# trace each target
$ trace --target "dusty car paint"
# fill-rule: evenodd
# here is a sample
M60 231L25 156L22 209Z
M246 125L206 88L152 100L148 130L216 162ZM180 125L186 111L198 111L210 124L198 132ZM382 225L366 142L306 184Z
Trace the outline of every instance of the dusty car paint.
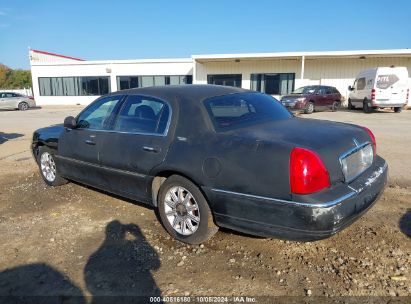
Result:
M251 92L243 89L216 86L188 86L156 87L128 90L110 94L153 96L168 103L172 110L171 120L165 136L117 133L112 131L70 130L61 125L37 130L33 136L33 152L36 157L39 145L46 145L55 150L57 162L63 176L101 189L156 206L156 198L159 186L169 174L179 174L189 179L203 191L212 211L216 225L259 235L307 240L327 237L346 227L374 203L383 189L387 178L387 166L384 160L377 156L372 166L351 183L345 183L339 160L340 155L355 146L356 142L370 142L369 136L361 127L349 124L297 118L290 114L289 118L222 132L216 131L204 105L205 100L213 97ZM298 195L290 193L289 174L289 159L291 151L295 147L311 148L321 157L330 174L331 188L316 193L307 195ZM95 163L73 157L78 149L90 148L82 143L90 136L102 137L101 144L96 147L98 158ZM105 155L115 158L115 162L101 162ZM160 153L154 153L143 147L156 147Z

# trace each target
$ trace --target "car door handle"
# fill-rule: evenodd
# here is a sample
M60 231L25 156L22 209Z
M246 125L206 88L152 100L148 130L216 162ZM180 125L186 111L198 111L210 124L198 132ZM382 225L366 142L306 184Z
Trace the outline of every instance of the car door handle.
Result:
M97 143L91 140L85 140L84 142L89 145L94 145Z
M145 151L157 153L160 151L160 148L157 147L143 146L143 150Z

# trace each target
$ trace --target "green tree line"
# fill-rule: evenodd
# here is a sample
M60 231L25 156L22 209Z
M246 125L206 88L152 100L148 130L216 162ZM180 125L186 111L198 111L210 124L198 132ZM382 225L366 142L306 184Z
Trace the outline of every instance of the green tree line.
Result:
M13 89L32 88L32 83L31 72L30 70L12 69L7 66L3 64L0 64L0 89Z

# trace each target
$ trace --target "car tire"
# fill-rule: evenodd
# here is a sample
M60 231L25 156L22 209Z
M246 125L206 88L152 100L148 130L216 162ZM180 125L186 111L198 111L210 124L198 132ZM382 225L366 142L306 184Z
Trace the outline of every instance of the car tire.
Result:
M50 186L60 186L65 184L69 182L60 175L55 161L55 157L53 151L47 147L41 146L39 150L37 161L39 167L40 173L45 183Z
M401 113L402 111L402 107L394 107L394 112L397 113Z
M340 102L338 101L334 101L331 108L331 111L334 112L338 111L338 110L340 106Z
M161 185L158 196L158 209L161 221L164 227L172 237L179 241L190 244L199 244L208 240L218 231L218 227L214 224L212 214L208 204L204 196L198 187L186 178L178 175L172 175Z
M363 112L368 114L372 112L372 107L369 107L368 102L369 101L365 100L363 102Z
M306 114L310 114L314 112L315 111L315 107L313 102L309 101L311 102L307 102L306 106L304 110L305 115Z
M24 102L20 102L18 105L18 109L22 111L24 111L28 109L29 107L28 103Z
M348 99L348 109L350 110L354 110L355 108L354 104L353 106L351 100L352 99Z

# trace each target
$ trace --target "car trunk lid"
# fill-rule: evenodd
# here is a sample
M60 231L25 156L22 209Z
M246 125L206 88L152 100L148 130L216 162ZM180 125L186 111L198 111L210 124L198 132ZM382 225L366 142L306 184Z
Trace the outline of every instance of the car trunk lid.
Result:
M290 148L299 147L309 149L317 153L325 165L330 174L330 179L332 184L345 180L340 159L350 152L355 150L361 145L368 142L371 143L368 133L362 128L356 125L319 120L302 118L293 118L240 129L233 131L238 136L263 142L259 146L264 150L264 141L268 144L271 142L282 142L288 144Z

